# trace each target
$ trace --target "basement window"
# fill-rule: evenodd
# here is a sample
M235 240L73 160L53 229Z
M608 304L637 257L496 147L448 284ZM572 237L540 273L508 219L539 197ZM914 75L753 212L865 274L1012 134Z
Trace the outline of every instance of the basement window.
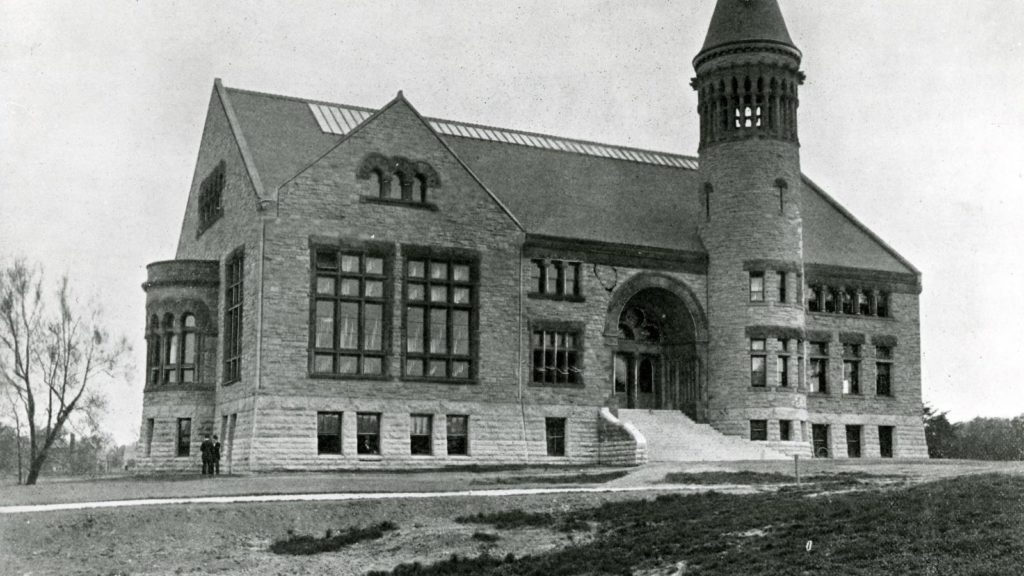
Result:
M412 455L432 455L432 415L413 414L410 419L410 446Z
M767 441L768 437L767 432L767 420L750 420L750 441Z
M361 455L380 455L380 413L357 413L357 453Z
M341 454L341 424L342 414L339 412L319 412L317 415L317 438L318 454Z
M468 455L468 421L469 417L465 415L449 415L446 417L447 439L447 451L448 455Z
M547 456L560 457L565 456L566 452L565 436L566 428L566 418L545 418L545 425L547 452Z

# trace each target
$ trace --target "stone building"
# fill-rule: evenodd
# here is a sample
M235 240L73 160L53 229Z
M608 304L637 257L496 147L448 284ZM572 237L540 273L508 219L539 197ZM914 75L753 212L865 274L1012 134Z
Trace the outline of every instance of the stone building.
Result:
M224 468L235 472L514 463L641 463L651 459L751 459L798 454L821 457L926 457L921 419L919 271L801 173L797 124L801 52L794 46L775 0L719 0L692 81L701 122L698 158L425 117L401 94L379 110L233 89L215 80L175 260L149 264L146 289L148 359L139 460L147 470L198 470L198 445L205 432L223 437Z

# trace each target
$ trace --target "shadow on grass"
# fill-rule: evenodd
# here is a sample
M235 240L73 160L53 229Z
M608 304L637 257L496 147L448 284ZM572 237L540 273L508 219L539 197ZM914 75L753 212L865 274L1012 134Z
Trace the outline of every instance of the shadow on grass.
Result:
M664 495L652 500L606 503L600 507L541 517L550 525L568 521L593 523L599 526L592 541L519 558L453 558L430 565L404 564L375 576L458 576L567 576L589 574L630 574L661 571L685 561L687 574L788 576L795 574L856 574L863 576L902 574L956 574L960 576L1019 573L1024 561L1024 522L1024 477L991 474L970 476L893 489L867 489L815 498L795 493ZM471 516L472 520L503 520L505 525L529 525L543 521L521 510L504 513Z
M362 541L379 539L388 531L396 530L397 526L391 522L386 521L367 528L350 528L335 534L331 530L327 530L323 538L318 538L311 536L290 534L286 539L274 541L270 547L270 551L276 554L289 555L311 555L338 550L342 548Z
M746 485L796 484L796 478L792 475L774 472L769 473L748 471L708 471L696 473L676 472L667 474L661 483L704 485L721 485L725 484ZM816 484L826 484L834 486L854 486L881 480L906 479L901 475L882 475L856 471L821 474L801 476L801 482Z
M562 532L589 531L592 527L585 520L569 516L546 513L539 513L525 512L519 509L514 509L492 513L478 513L473 515L456 517L455 522L466 524L483 524L490 525L499 530L507 530L527 528L546 528Z

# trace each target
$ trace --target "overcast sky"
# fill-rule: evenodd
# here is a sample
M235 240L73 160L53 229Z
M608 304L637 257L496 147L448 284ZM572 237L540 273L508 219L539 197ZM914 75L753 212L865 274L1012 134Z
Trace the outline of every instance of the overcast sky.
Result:
M713 0L475 2L455 1L289 2L139 0L96 3L0 0L0 260L22 255L44 263L52 280L67 271L81 294L98 296L114 330L129 336L136 348L136 379L127 388L112 390L109 426L119 441L133 441L141 424L145 264L173 257L214 77L233 87L374 107L387 103L399 89L425 115L695 155L698 130L691 61L702 44L714 5ZM1016 369L1024 355L1024 174L1024 2L1001 0L780 0L792 37L803 53L807 82L801 92L800 123L803 171L923 271L923 393L925 401L959 419L1024 413L1024 382Z

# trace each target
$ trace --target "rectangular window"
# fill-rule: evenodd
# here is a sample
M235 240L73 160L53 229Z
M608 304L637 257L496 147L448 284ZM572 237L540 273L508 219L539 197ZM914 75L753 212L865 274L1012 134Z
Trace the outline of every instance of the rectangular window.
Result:
M472 377L475 352L471 336L475 310L473 293L476 288L476 267L468 261L452 259L418 258L407 261L405 271L406 297L405 320L406 326L404 374L409 377L422 377L466 382Z
M448 455L468 455L468 421L469 417L464 415L446 415L447 441L447 451Z
M197 236L200 235L223 215L222 195L225 184L225 164L222 160L207 177L201 182L199 196L199 214Z
M565 456L566 450L565 440L566 418L545 418L545 424L547 451L547 456Z
M890 316L890 295L886 292L880 292L877 294L876 307L876 315L879 317L885 318Z
M152 443L154 434L155 424L155 418L150 418L146 420L145 443L145 456L147 457L151 456Z
M778 300L781 304L787 302L787 280L788 276L786 272L777 272L778 286Z
M176 457L188 457L190 454L191 432L191 418L179 418L177 422Z
M862 427L859 425L846 425L846 436L848 457L853 458L861 458L861 441Z
M750 272L749 277L750 302L764 302L765 298L765 288L764 283L765 277L764 272Z
M410 446L412 455L432 455L432 415L414 415L410 416Z
M880 449L880 456L883 458L893 458L893 451L894 427L890 426L879 426L878 430Z
M790 356L788 355L789 347L789 340L779 339L779 351L777 355L776 372L777 378L776 382L779 387L789 387L789 368Z
M753 387L766 387L766 341L763 339L752 339L750 342L750 350L751 354L750 361L750 382Z
M555 331L535 330L532 334L532 382L539 384L576 384L580 382L581 369L580 364L581 355L579 331Z
M809 384L810 392L815 393L828 393L828 344L823 342L813 342L809 343L810 367L810 380Z
M818 458L829 458L829 426L826 424L812 424L812 439L813 457Z
M242 351L243 305L244 251L240 250L229 258L226 264L225 303L224 358L224 381L226 385L240 380L240 366Z
M843 354L844 358L843 369L843 394L860 395L860 346L856 344L848 344L843 344Z
M341 454L341 426L342 414L339 412L319 412L317 415L317 436L318 454Z
M876 362L876 395L881 396L892 396L892 364L888 362Z
M386 262L387 253L382 250L339 250L331 248L316 248L314 254L312 349L312 371L316 374L379 376L385 374L386 332L390 310L385 293L391 279Z
M357 453L363 455L380 455L380 413L357 413Z
M871 313L870 303L867 294L864 290L859 290L856 292L857 314L864 316L869 316Z
M823 308L824 312L829 313L837 313L837 296L835 290L829 287L824 287L823 290L824 299Z
M780 434L780 441L791 441L791 421L787 420L779 420Z
M750 420L750 441L767 441L768 437L767 434L767 420Z

